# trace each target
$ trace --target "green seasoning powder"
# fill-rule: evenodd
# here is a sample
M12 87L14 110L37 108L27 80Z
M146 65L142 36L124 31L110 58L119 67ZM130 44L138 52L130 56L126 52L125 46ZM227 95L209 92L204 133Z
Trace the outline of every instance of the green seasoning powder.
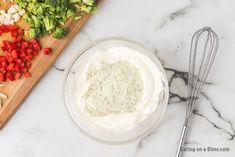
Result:
M89 87L84 96L85 103L87 111L93 116L105 116L114 113L118 114L119 113L129 113L135 111L137 106L138 101L140 100L143 94L143 81L138 68L134 65L127 61L119 61L114 63L110 63L103 61L99 67L99 68L90 67L87 74L87 79L90 83Z

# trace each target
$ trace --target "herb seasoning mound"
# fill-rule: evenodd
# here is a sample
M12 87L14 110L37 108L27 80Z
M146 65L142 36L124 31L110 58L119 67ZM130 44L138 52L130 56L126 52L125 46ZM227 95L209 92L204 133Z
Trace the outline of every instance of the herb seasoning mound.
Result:
M136 111L138 101L140 100L143 94L143 89L144 87L142 78L140 73L137 67L128 61L120 61L111 64L104 61L101 65L99 69L93 68L89 68L87 78L90 82L90 85L86 92L85 97L86 108L89 113L94 116L105 116L114 113L128 113Z

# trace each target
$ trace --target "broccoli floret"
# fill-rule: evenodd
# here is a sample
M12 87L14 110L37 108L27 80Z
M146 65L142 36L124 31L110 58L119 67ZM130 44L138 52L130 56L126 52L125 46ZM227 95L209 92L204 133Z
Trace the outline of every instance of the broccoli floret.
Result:
M94 4L94 0L81 0L86 4L92 6Z
M31 27L36 27L34 25L34 21L30 15L29 14L25 14L23 17L26 21L27 22L28 22Z
M54 7L57 5L57 0L46 0L45 2L51 6Z
M82 5L81 7L80 5L80 10L85 12L88 13L92 10L92 6Z
M37 16L33 15L31 17L33 21L35 29L36 28L37 28L41 26L41 21Z
M30 37L34 38L38 38L44 36L46 33L45 29L41 28L32 28L34 29L30 29L26 30L25 34Z
M55 22L53 18L50 18L47 16L43 18L43 23L44 21L45 29L48 31L52 31L50 30L54 29L55 25Z
M95 0L15 0L17 4L19 4L22 9L23 7L26 11L24 18L29 24L30 26L30 30L28 30L26 34L27 34L32 37L42 37L46 34L53 34L53 37L57 38L61 38L62 37L67 33L68 29L66 28L62 28L67 20L71 17L72 19L77 20L87 13L93 13L95 10Z
M58 39L61 38L67 34L68 30L68 28L61 28L57 27L53 34L53 37Z
M70 9L67 11L67 16L66 14L67 18L75 15L75 14L74 10Z
M36 15L42 15L44 13L43 8L42 6L38 6L37 10L36 11Z
M63 7L67 7L69 5L70 1L68 0L61 0L61 4Z
M35 29L29 29L25 31L25 34L30 37L34 37L32 38L36 37L36 33Z

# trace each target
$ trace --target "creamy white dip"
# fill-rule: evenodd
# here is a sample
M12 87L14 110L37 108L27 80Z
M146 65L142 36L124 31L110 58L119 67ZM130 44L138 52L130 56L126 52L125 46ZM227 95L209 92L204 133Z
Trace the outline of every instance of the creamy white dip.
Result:
M83 120L89 125L100 131L105 132L121 133L132 130L149 117L155 110L159 102L158 97L163 88L163 85L161 81L161 75L157 67L152 60L134 49L126 47L117 46L113 46L105 49L97 49L88 56L83 58L83 62L79 68L76 72L76 94L75 92L78 113ZM95 68L99 69L103 62L114 64L118 62L127 62L131 65L138 69L138 73L140 74L141 80L143 86L143 90L137 103L134 111L133 108L130 112L110 113L108 114L95 116L95 115L88 112L86 103L85 96L91 84L90 80L88 78L88 73L91 68Z

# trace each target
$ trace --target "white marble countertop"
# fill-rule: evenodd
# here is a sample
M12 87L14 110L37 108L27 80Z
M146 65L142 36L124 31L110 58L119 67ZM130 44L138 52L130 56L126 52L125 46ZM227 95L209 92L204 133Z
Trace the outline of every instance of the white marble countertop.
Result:
M201 102L195 112L193 120L193 125L186 146L189 148L205 148L209 147L222 148L229 148L231 151L221 152L193 152L193 149L186 151L185 157L196 157L200 155L202 157L235 157L235 108L233 98L235 95L235 73L233 69L235 66L235 39L233 35L235 34L235 0L148 0L144 1L136 0L105 0L99 7L98 11L64 51L63 54L31 93L25 101L23 105L0 133L0 156L5 157L63 157L67 156L72 157L125 157L173 157L175 152L177 141L185 115L185 110L186 104L184 100L186 94L185 81L181 78L186 78L186 73L182 72L187 70L189 50L189 46L191 35L198 29L204 26L210 26L217 32L220 38L220 43L219 54L209 80L211 84L206 85ZM63 70L76 53L78 48L96 39L111 36L119 36L128 38L136 41L154 50L157 56L164 61L164 66L169 68L178 69L173 71L168 70L169 77L174 77L171 86L171 99L166 112L158 128L151 134L148 137L130 144L113 146L101 144L88 138L79 131L68 115L64 105L62 96Z

